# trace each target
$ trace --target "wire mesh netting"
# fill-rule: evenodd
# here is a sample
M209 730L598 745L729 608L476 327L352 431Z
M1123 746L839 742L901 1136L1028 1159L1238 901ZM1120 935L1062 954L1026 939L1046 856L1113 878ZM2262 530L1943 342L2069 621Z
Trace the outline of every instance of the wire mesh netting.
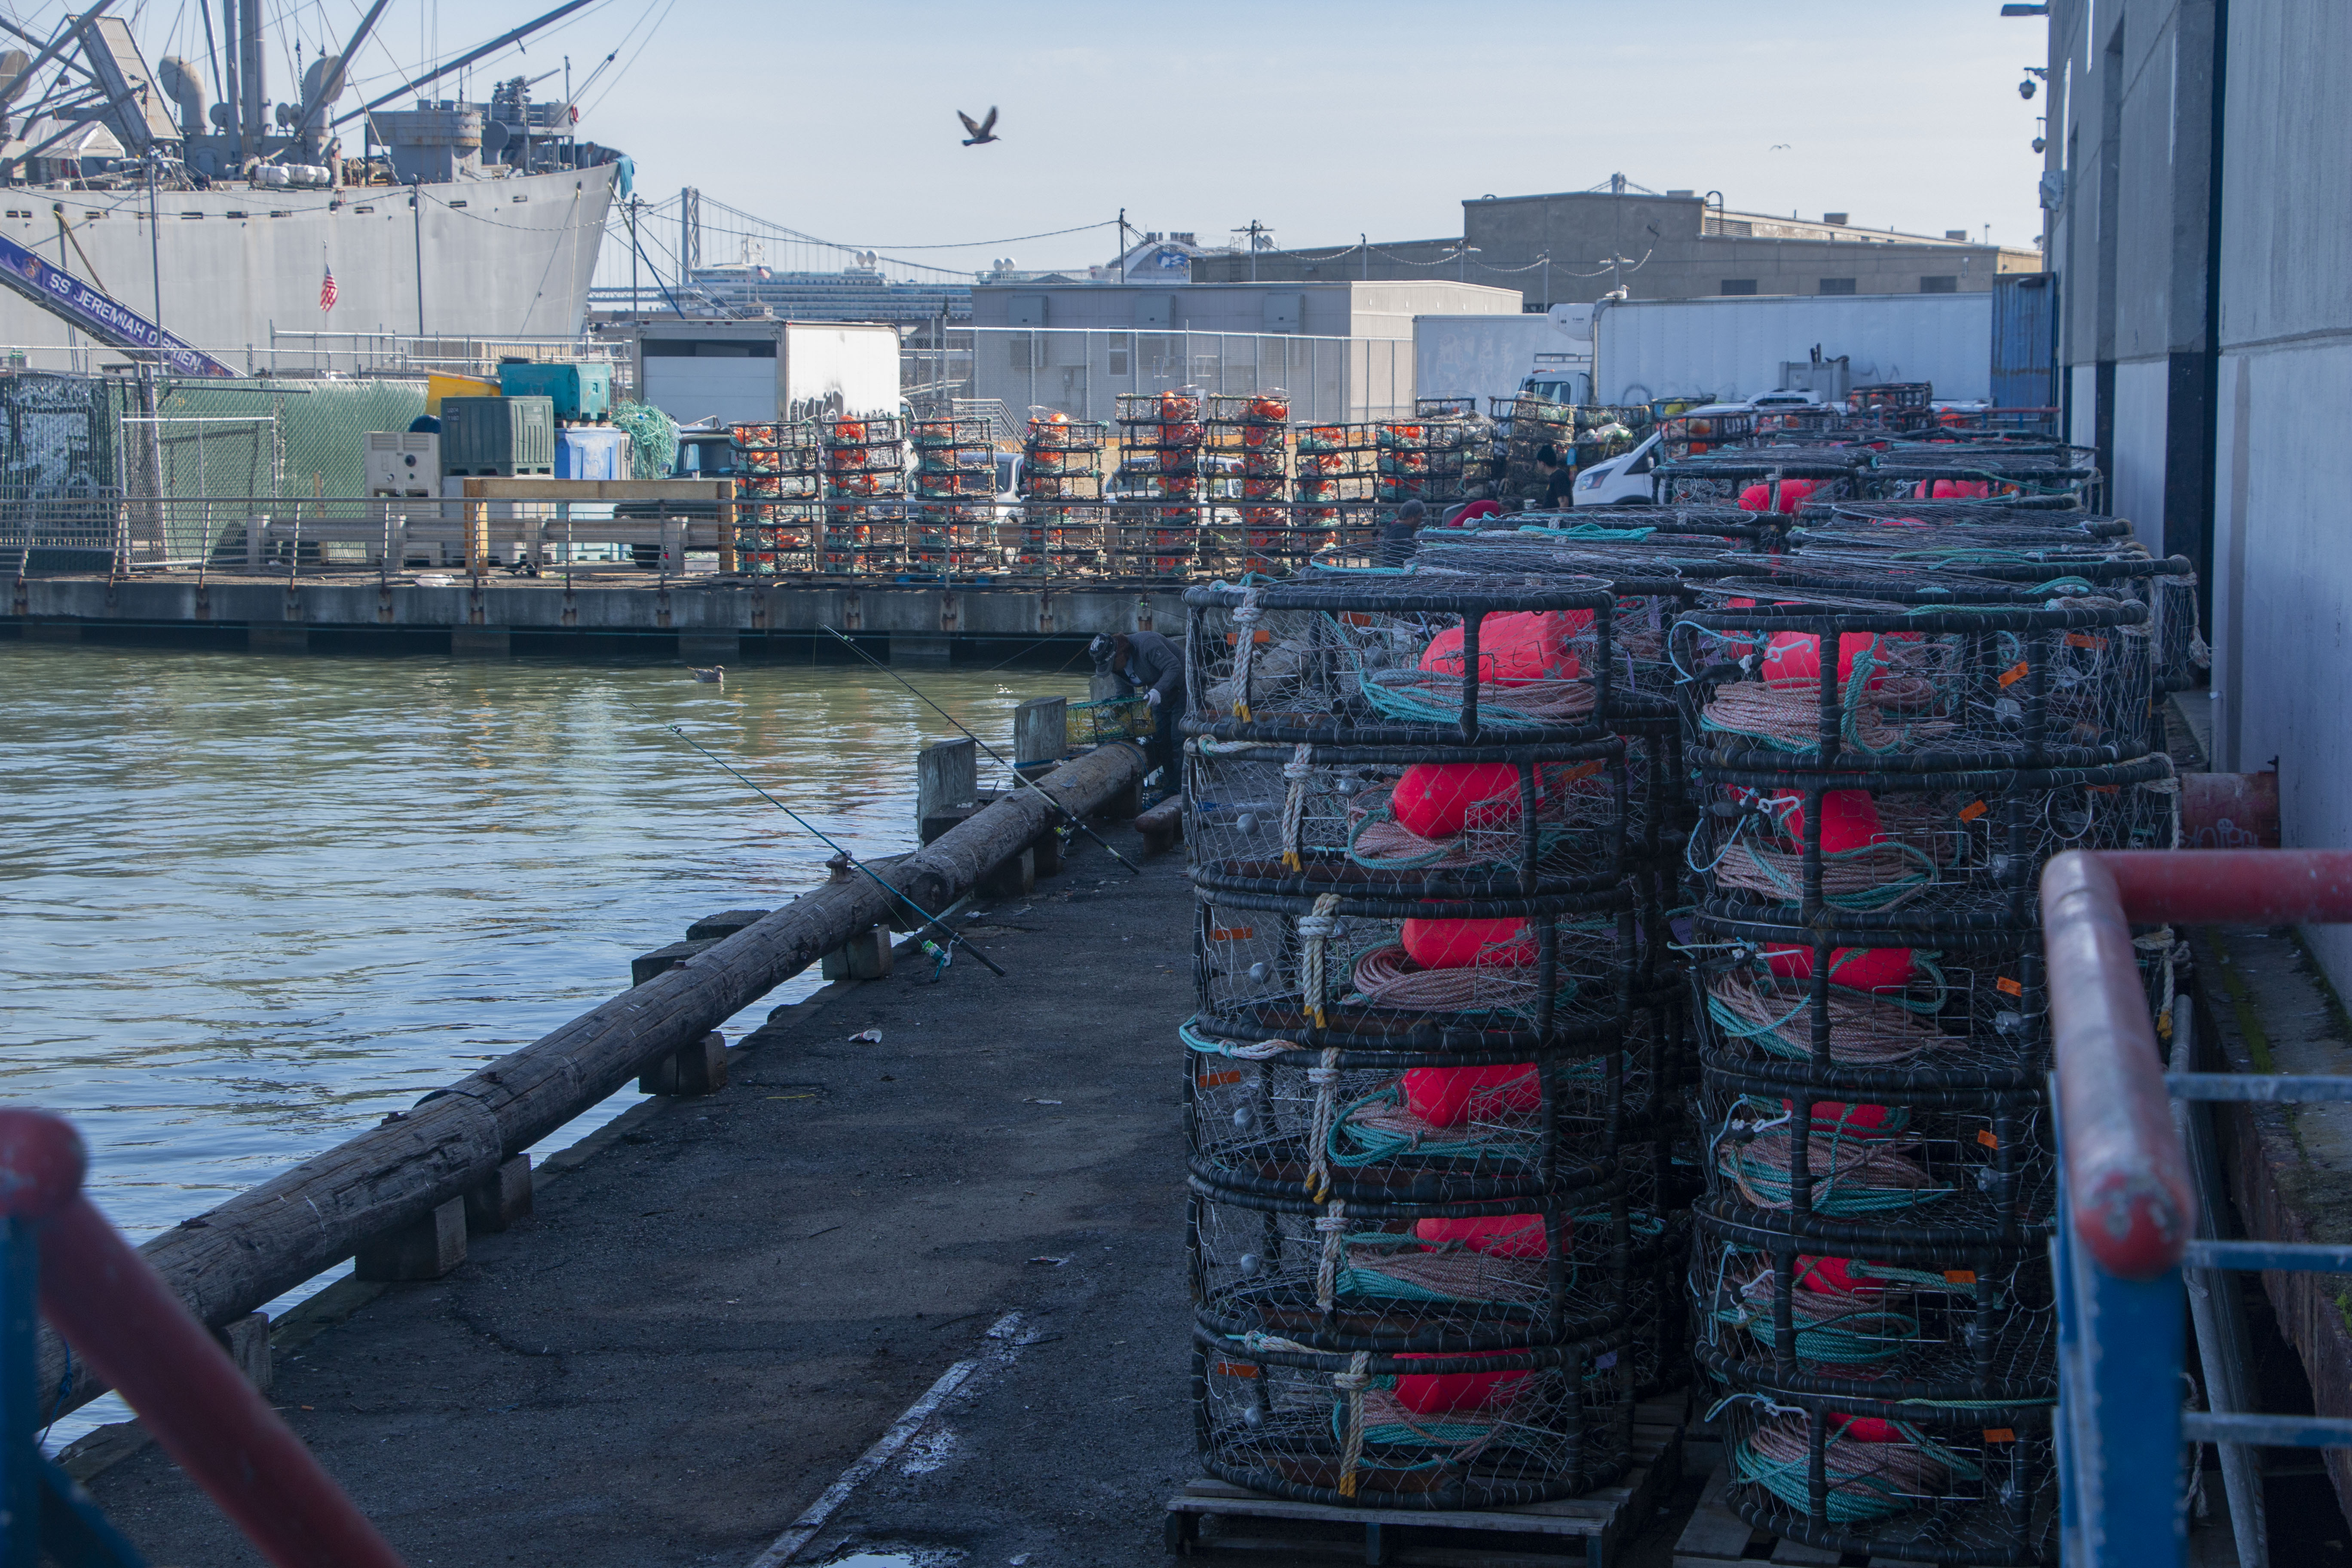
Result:
M1921 1404L1739 1394L1720 1402L1731 1484L1724 1500L1758 1529L1832 1551L1865 1552L1889 1561L2030 1565L2056 1560L2056 1477L2047 1402L2020 1402L1948 1408Z
M1238 1485L1328 1504L1429 1510L1500 1508L1570 1496L1609 1483L1624 1472L1631 1436L1633 1379L1621 1332L1573 1345L1444 1354L1425 1352L1317 1353L1278 1334L1202 1331L1192 1362L1196 1427L1204 1463L1214 1475Z

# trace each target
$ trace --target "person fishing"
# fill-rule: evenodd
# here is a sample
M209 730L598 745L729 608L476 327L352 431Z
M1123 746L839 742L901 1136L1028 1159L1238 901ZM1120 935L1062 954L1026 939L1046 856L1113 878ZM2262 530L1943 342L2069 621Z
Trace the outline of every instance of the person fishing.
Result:
M1181 742L1178 727L1186 705L1182 651L1166 637L1147 629L1132 633L1097 637L1088 649L1099 662L1107 661L1109 672L1119 680L1121 697L1132 697L1140 689L1152 709L1156 731L1147 753L1155 769L1168 770L1166 783L1172 784L1176 777L1175 763Z

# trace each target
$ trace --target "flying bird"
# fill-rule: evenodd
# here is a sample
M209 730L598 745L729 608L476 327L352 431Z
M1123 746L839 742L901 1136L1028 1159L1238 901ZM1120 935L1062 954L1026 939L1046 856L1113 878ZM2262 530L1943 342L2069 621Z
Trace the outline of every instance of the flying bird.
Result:
M998 117L998 109L992 105L984 119L977 123L967 114L958 110L958 117L970 135L961 144L969 147L1002 140L992 132Z
M1780 144L1774 144L1767 150L1790 150L1790 144L1781 143Z

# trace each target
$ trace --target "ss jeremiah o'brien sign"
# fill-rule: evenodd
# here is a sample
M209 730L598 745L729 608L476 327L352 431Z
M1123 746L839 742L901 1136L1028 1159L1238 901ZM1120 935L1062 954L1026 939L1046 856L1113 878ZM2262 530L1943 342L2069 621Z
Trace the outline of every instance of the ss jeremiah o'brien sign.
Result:
M185 375L232 377L238 374L227 365L179 339L113 299L16 243L0 235L0 281L110 346L155 354L168 370Z

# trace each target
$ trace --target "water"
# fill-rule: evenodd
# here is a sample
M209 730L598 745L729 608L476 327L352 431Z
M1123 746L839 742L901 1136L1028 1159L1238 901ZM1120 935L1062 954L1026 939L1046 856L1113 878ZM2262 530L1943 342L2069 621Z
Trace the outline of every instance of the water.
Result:
M631 956L678 938L693 919L728 908L772 908L824 880L827 848L667 732L675 722L864 857L913 847L913 752L956 731L880 671L856 666L770 666L730 670L723 686L698 684L677 664L281 657L0 642L0 1098L70 1114L90 1145L92 1198L135 1242L320 1151L626 987ZM1084 696L1084 678L1029 671L905 673L1007 756L1013 706L1034 696ZM822 983L810 971L729 1023L729 1038ZM546 1142L560 1149L637 1100L631 1087Z

